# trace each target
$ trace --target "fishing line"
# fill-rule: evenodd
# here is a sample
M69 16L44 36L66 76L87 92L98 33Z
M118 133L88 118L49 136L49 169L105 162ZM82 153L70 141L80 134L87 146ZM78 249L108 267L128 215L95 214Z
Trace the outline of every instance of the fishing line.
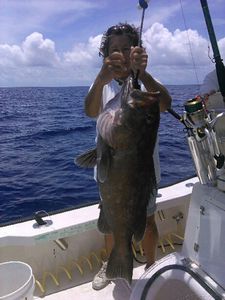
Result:
M190 37L188 32L187 25L184 12L182 2L182 0L180 0L180 3L182 15L183 19L186 32L188 41L189 48L192 61L192 62L194 69L195 74L198 85L200 85L200 82L198 77L196 65L193 54L193 50L191 44Z
M200 85L200 82L198 77L197 70L193 54L191 43L189 35L187 28L187 25L184 13L182 2L182 0L180 0L180 3L182 15L187 36L189 48L191 57L194 70L197 83ZM185 121L184 123L183 117L176 113L172 108L168 108L167 111L174 117L182 123L185 127L188 132L188 126L187 128Z

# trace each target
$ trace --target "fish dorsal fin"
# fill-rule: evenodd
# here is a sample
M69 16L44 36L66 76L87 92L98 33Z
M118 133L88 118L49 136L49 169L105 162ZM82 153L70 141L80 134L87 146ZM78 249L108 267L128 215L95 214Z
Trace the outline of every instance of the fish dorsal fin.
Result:
M88 168L94 168L97 163L97 152L96 148L93 148L89 150L76 157L75 156L74 163L77 165L81 167Z

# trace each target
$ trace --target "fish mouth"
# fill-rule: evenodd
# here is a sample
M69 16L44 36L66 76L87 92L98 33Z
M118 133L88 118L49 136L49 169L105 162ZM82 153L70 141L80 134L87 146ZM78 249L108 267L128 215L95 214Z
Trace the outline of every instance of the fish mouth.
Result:
M134 89L130 94L130 98L128 102L128 105L133 108L144 107L142 108L147 108L149 107L157 101L158 101L158 97L160 93L159 91L153 92L144 92L140 90L136 89Z

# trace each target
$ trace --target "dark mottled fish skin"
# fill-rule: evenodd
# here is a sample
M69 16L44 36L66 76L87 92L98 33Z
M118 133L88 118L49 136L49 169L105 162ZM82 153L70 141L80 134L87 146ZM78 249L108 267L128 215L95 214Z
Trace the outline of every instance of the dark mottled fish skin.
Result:
M139 242L143 237L146 225L147 209L147 205L152 192L156 187L155 173L153 159L153 154L160 120L159 103L156 101L147 106L141 107L136 107L135 103L141 100L145 93L140 91L131 91L130 81L126 81L121 91L115 98L111 100L100 115L97 122L97 129L99 133L97 141L97 178L101 200L102 200L98 225L99 230L104 233L112 233L114 237L114 246L109 258L107 267L106 274L109 279L122 278L126 279L130 284L132 280L133 264L133 258L131 245L132 237ZM122 103L120 108L114 104L119 102L118 101Z

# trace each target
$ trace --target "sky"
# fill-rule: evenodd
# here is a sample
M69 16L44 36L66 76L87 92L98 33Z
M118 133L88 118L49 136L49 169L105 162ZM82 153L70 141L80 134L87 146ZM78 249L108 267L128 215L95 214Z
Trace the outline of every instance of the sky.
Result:
M127 22L139 27L141 22L142 10L137 8L138 0L0 0L0 87L53 86L87 86L91 84L97 75L102 64L102 59L98 54L102 34L107 28L120 22ZM147 71L154 77L164 84L200 84L207 73L214 69L213 54L204 17L201 7L200 0L150 0L146 9L142 36L143 44L148 54L148 66ZM221 56L225 59L225 0L207 0Z

